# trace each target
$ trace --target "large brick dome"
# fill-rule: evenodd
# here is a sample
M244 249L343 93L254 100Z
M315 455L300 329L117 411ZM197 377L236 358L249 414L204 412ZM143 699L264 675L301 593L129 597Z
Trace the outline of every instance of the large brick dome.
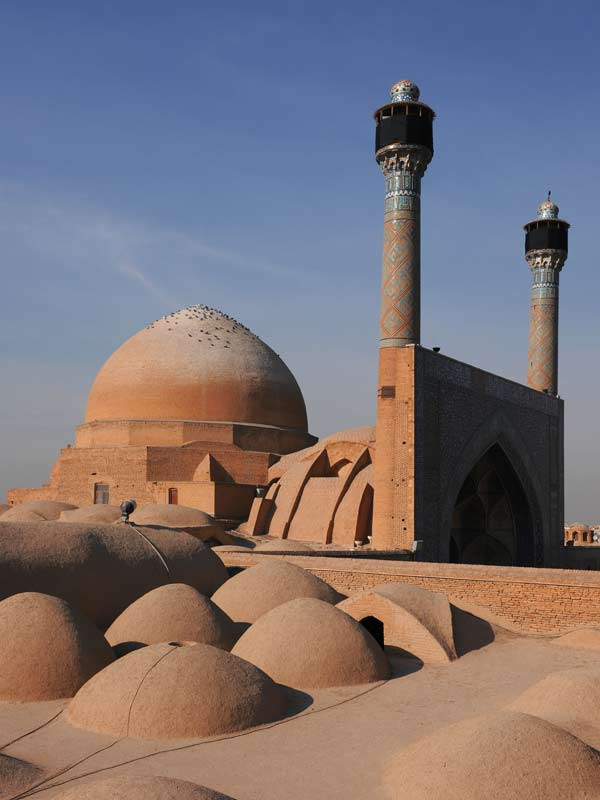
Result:
M183 420L248 423L307 431L307 417L302 393L292 373L273 350L244 326L219 311L202 306L194 306L171 314L147 326L120 346L100 369L90 392L86 412L86 422L102 420Z

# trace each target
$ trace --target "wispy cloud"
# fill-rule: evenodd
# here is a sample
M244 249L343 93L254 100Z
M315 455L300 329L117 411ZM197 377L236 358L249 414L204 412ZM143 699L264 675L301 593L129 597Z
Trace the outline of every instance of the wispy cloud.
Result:
M154 283L143 271L143 270L131 263L122 262L119 266L121 273L134 279L150 294L154 296L159 300L166 301L170 299L161 288Z
M5 241L11 240L44 257L60 260L66 270L111 271L126 278L169 307L177 306L179 302L170 289L174 272L206 268L207 274L213 264L218 263L220 274L225 269L275 276L297 275L298 271L283 264L270 263L246 253L242 254L183 232L130 221L100 209L86 208L69 198L49 198L42 192L8 182L0 182L0 237Z

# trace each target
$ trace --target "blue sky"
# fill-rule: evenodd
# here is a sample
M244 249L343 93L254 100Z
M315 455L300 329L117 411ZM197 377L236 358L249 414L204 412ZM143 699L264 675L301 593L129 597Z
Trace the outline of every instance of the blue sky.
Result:
M311 430L318 435L374 421L383 190L383 180L374 161L372 111L387 100L390 84L407 77L420 84L422 100L436 109L435 157L423 181L423 344L521 382L525 380L530 277L523 255L523 226L549 189L572 225L570 255L561 282L560 391L566 402L566 518L600 522L598 499L598 303L600 280L595 246L599 182L598 40L600 12L592 2L467 2L414 4L346 2L113 2L28 0L0 5L0 239L2 274L0 433L0 496L9 485L36 485L46 480L60 447L71 441L95 373L114 348L146 323L178 307L204 302L232 314L271 344L290 366L305 393Z

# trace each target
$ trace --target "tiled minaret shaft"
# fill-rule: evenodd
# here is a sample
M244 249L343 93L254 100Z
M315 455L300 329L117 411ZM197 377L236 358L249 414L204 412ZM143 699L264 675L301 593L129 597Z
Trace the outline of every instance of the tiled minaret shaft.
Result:
M385 202L380 321L380 347L393 347L420 343L420 199L421 179L433 154L432 130L433 110L418 101L420 90L410 81L402 81L391 89L391 103L376 111L376 157L385 177Z
M384 239L381 290L378 408L377 415L377 455L375 465L375 488L372 545L386 549L410 548L414 539L414 392L414 348L408 346L420 344L420 198L421 180L433 155L432 123L435 115L432 109L419 102L419 88L411 81L401 81L392 88L390 102L375 113L376 131L376 159L385 177Z
M528 353L528 363L527 382L530 387L554 395L558 394L558 331L559 309L559 278L568 254L568 223L558 218L559 209L550 199L550 193L547 200L539 206L537 218L525 225L526 237L525 248L527 261L530 267L532 275Z
M403 163L398 169L397 160L394 156L388 156L380 162L386 181L380 320L380 346L385 347L419 343L420 339L420 186L422 173L416 168L412 172Z

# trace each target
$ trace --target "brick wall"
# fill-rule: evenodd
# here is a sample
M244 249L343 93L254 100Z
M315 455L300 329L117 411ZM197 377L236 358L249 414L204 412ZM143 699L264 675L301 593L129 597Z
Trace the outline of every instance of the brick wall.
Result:
M372 533L373 545L379 548L396 549L410 549L415 536L415 434L414 417L415 395L415 347L385 347L379 351L379 379L377 417L377 455L375 460L374 497Z
M88 505L94 502L94 485L98 483L110 485L110 503L119 503L132 497L139 503L167 503L167 488L172 487L181 488L179 503L199 507L207 512L233 518L244 518L249 511L256 485L267 483L268 469L273 457L269 453L244 451L232 445L226 450L225 445L213 446L196 443L186 446L169 447L141 446L101 447L64 447L52 471L50 484L33 488L10 488L7 493L7 501L14 504L34 499L54 499L79 505ZM216 480L224 487L215 499L215 490L194 476L196 470L209 452L219 463ZM199 505L205 496L212 501L207 505ZM196 489L190 484L194 479L198 482ZM224 484L232 480L231 489ZM231 508L226 504L229 498L232 502ZM193 495L196 500L185 500Z
M421 557L430 561L450 561L450 535L453 508L465 479L483 455L493 447L500 451L513 479L512 504L519 507L519 526L528 531L526 539L520 538L520 549L514 555L517 563L553 567L562 566L563 518L563 405L561 400L419 346L383 348L380 353L373 521L373 543L384 549L410 548L415 539L422 540Z
M563 521L563 404L561 400L422 347L415 347L414 351L415 395L415 537L424 540L423 558L429 561L448 561L452 511L463 482L474 465L492 445L499 444L510 463L526 495L530 511L534 558L520 562L542 567L562 567Z
M476 612L477 606L490 612L489 618L514 630L525 633L557 635L584 625L600 625L600 572L590 571L509 567L495 567L370 559L349 559L288 555L285 559L308 570L345 594L391 581L397 581L444 594ZM247 567L269 558L280 557L268 553L236 552L219 553L227 567Z
M54 499L80 506L92 504L94 500L94 484L108 484L110 488L110 503L118 503L133 496L139 504L154 502L154 498L146 480L147 451L145 447L100 448L88 449L71 447L62 449L60 457L53 468L50 487L30 489L9 489L7 493L10 502L22 502L28 499Z

